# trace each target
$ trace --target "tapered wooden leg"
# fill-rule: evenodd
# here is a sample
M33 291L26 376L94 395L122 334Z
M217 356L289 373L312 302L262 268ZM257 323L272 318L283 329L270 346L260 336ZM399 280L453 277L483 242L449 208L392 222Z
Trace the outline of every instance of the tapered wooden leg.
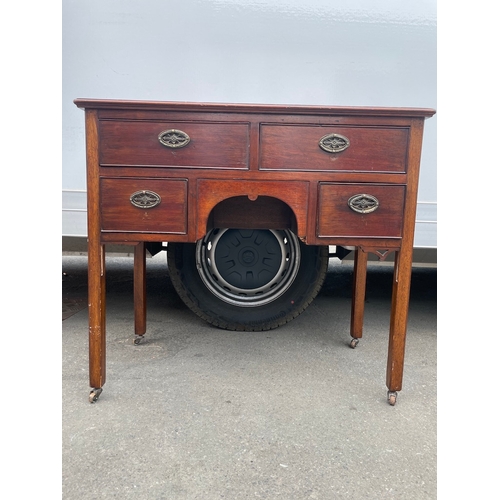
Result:
M106 320L105 287L105 247L99 243L89 243L88 256L88 278L89 288L88 292L89 296L88 308L89 314L89 365L90 385L92 389L90 400L95 401L99 395L105 382L106 374Z
M350 333L352 338L350 345L354 349L362 336L363 328L365 301L366 285L367 265L368 253L359 247L356 247L354 258L353 298L352 296Z
M146 257L145 242L139 242L134 249L134 306L135 328L135 336L136 334L135 344L139 343L146 331Z
M410 289L412 265L412 250L410 247L406 252L400 251L396 252L395 257L392 298L388 354L386 383L389 391L389 403L395 404L395 392L401 390L402 384L407 324L410 293Z

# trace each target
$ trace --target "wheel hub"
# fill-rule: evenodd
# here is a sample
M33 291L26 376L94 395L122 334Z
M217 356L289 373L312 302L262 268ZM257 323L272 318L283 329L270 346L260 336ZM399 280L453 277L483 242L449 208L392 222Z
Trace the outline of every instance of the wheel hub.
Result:
M215 295L225 302L244 307L253 307L265 304L274 300L286 291L297 275L300 259L300 246L297 238L291 231L222 229L214 229L198 242L196 251L197 267L203 282Z
M254 251L254 250L250 248L246 248L241 252L239 262L243 265L247 267L250 267L254 265L256 261L257 257L257 255Z

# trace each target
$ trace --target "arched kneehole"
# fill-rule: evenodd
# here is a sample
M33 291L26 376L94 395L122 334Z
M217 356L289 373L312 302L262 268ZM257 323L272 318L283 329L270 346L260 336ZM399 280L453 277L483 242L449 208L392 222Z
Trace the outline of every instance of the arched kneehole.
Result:
M266 229L279 229L283 230L288 229L296 233L297 231L297 221L294 212L287 204L280 200L269 196L258 196L254 201L245 196L238 196L226 199L216 205L211 212L207 224L207 233L214 228Z

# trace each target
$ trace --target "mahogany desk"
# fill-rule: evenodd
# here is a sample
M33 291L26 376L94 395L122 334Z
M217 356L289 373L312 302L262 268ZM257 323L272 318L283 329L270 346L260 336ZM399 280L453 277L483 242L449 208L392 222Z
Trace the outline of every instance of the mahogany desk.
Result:
M293 222L289 225L302 243L307 245L355 247L354 279L351 322L351 347L355 347L362 335L367 259L369 251L383 258L388 252L395 251L395 258L386 379L389 404L394 405L402 384L420 160L424 121L436 112L431 109L218 104L76 99L74 104L85 109L88 207L89 338L90 402L97 401L105 381L106 358L105 331L105 243L135 244L134 269L135 332L140 340L146 331L145 242L193 243L204 237L212 220L214 208L227 199L253 201L260 197L285 205Z

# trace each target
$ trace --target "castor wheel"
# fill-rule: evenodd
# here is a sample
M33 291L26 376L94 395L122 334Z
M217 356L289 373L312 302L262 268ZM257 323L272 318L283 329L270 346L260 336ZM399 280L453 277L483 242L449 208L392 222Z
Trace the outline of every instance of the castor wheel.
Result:
M136 335L133 342L135 346L141 344L144 339L144 336L142 335Z
M359 343L359 339L355 338L352 338L351 342L349 343L351 344L349 344L352 349L356 348Z
M396 404L397 396L397 392L393 391L388 391L387 396L388 403L392 406L393 406Z
M92 389L89 395L89 401L90 403L94 403L97 401L99 397L102 392L102 388L94 388L96 389Z

